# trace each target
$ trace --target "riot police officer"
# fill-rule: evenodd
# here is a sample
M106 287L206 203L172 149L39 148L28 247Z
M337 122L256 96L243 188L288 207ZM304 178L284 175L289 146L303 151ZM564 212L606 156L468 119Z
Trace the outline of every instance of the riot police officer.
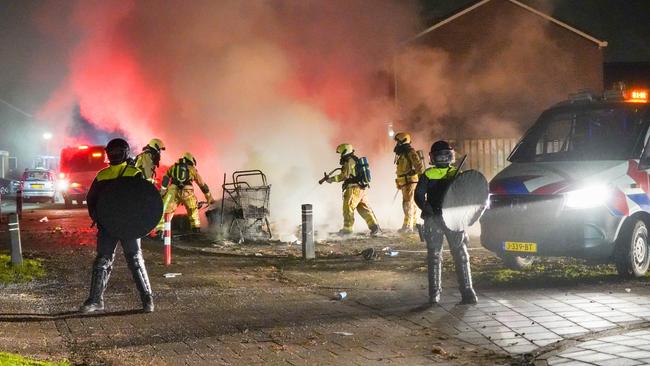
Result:
M434 304L439 302L441 293L442 255L443 236L447 238L454 261L458 284L462 299L460 304L477 304L477 296L472 286L471 271L467 246L469 239L464 231L450 231L443 222L441 214L441 208L444 195L449 185L459 171L453 164L455 160L455 152L449 143L441 140L434 143L431 148L430 157L432 166L427 169L419 178L415 192L415 202L421 210L424 221L424 236L427 246L427 255L429 290L429 303Z
M115 250L118 242L122 245L124 255L140 295L144 312L150 312L154 310L153 296L140 245L140 239L125 240L113 237L99 225L97 236L97 254L93 264L90 291L89 297L80 308L81 312L86 313L103 310L104 308L103 294L106 288L111 272L115 254ZM131 149L125 140L117 138L110 141L105 149L110 165L99 171L88 192L87 197L88 210L93 222L97 222L97 204L107 185L110 181L124 177L130 177L143 178L142 171L127 163Z

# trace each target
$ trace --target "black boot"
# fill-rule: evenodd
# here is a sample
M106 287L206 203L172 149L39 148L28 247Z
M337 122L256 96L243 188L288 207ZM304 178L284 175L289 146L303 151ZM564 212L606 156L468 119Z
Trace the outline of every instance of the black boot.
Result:
M472 284L471 270L468 253L465 244L459 249L459 253L454 256L456 273L461 295L461 300L460 304L476 304L478 300Z
M429 298L429 303L433 305L439 303L441 295L441 287L442 265L442 251L435 251L431 249L428 249L427 258L428 256L428 274L429 292L428 290Z
M149 313L154 311L153 295L141 251L139 251L133 254L129 254L125 255L127 262L127 264L131 272L137 289L140 295L143 306L143 312Z
M378 224L374 224L369 227L371 236L375 236L382 232Z
M110 275L112 267L113 258L101 257L97 257L94 262L92 272L90 291L89 297L80 308L79 312L88 313L96 311L100 311L104 309L103 294L106 288Z

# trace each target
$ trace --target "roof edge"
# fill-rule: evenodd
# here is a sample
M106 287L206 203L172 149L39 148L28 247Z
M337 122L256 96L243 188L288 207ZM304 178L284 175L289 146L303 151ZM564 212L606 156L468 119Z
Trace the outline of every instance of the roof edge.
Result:
M551 22L577 34L582 37L596 43L601 48L607 47L608 43L609 42L600 40L584 32L546 14L517 0L506 0L513 4L518 6ZM475 4L433 25L409 39L403 42L402 45L407 44L427 34L436 29L441 27L466 14L486 4L493 0L481 0Z

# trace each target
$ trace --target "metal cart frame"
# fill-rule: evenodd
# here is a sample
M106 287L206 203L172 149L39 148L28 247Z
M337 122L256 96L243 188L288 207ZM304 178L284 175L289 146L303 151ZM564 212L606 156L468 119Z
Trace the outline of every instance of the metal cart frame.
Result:
M224 173L224 178L221 209L221 227L223 232L224 219L227 202L229 214L232 218L227 231L227 235L232 235L233 231L238 234L240 243L244 240L250 230L257 227L259 232L264 232L265 225L269 239L273 237L268 217L270 214L270 190L271 186L267 184L266 175L260 170L246 170L242 171L235 171L232 175L232 182L226 182L226 176ZM252 185L249 178L254 178L262 184L260 185Z

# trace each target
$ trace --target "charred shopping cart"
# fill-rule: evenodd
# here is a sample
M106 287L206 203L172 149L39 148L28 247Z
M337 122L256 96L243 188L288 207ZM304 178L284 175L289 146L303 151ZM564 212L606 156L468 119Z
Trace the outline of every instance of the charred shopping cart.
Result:
M224 174L221 220L222 232L228 236L241 242L246 239L272 238L272 234L269 222L270 186L267 182L265 174L259 170L246 170L244 171L235 171L232 175L232 182L227 183ZM228 220L230 221L226 230L224 226Z

